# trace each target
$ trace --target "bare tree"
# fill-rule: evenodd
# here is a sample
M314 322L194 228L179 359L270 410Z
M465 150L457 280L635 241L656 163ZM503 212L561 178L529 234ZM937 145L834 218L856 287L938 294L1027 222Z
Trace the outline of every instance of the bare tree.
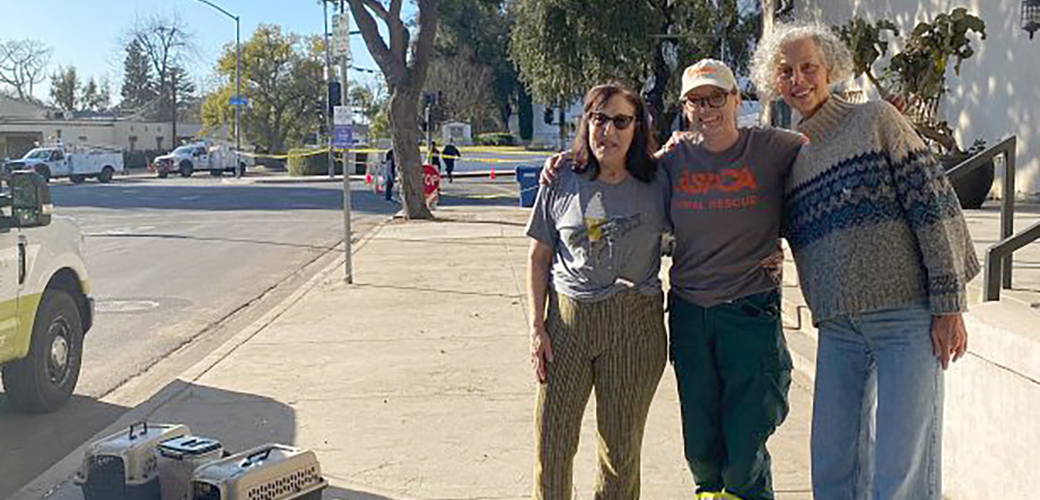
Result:
M442 98L437 104L443 112L444 118L468 121L473 127L474 133L500 130L506 125L502 123L494 93L494 76L492 68L483 64L473 64L473 50L463 46L456 55L434 58L429 67L426 88L430 91L439 91Z
M17 41L13 40L8 42L0 43L0 81L12 88L19 99L28 101L35 100L33 96L34 86L45 81L48 75L46 70L50 59L51 49L40 41L29 39Z
M418 147L419 132L418 125L418 101L425 82L437 28L439 0L415 0L418 10L418 23L414 44L406 23L401 17L402 0L347 0L354 18L371 54L383 73L390 93L390 118L392 142L395 156L402 179L403 208L405 216L410 219L428 219L433 217L423 198L423 178ZM376 17L387 27L389 43L380 35Z
M162 117L172 121L172 145L177 146L176 121L176 98L177 92L175 80L183 77L178 68L182 68L189 56L195 53L194 37L184 26L181 20L176 16L169 18L157 14L146 18L137 20L126 36L126 45L136 41L150 64L157 80L160 100L159 112Z

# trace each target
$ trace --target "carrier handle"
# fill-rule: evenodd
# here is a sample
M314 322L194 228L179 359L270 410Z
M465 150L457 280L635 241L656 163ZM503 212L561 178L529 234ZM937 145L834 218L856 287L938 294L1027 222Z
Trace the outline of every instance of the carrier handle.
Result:
M129 432L129 439L133 440L148 433L148 425L147 421L141 421L130 425ZM136 434L134 432L135 427L143 427L143 432Z
M266 460L269 456L273 448L269 448L254 453L247 456L245 460L242 465L244 466L249 466L253 465L257 461ZM262 457L258 459L257 457Z

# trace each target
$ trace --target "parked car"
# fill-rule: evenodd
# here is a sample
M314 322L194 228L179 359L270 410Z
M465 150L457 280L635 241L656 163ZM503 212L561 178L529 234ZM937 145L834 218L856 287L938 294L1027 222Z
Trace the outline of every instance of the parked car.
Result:
M67 151L65 146L60 144L34 148L19 159L6 162L4 170L8 172L23 170L31 170L43 176L45 180L62 177L69 177L73 183L83 183L87 177L93 177L104 183L110 182L115 174L125 171L122 153L91 149Z
M19 411L46 412L57 410L68 401L78 381L82 359L84 336L92 327L95 305L90 295L90 284L84 260L84 238L80 229L70 218L53 217L49 189L43 177L33 172L17 171L5 182L10 188L0 192L0 364L4 391L10 404Z
M232 148L221 145L215 145L204 142L199 142L178 147L168 154L156 157L153 162L153 166L159 178L165 178L172 172L177 172L183 177L190 177L195 171L207 171L214 176L220 176L225 172L234 172L236 161L236 155ZM245 164L243 159L238 158L238 163L244 170Z

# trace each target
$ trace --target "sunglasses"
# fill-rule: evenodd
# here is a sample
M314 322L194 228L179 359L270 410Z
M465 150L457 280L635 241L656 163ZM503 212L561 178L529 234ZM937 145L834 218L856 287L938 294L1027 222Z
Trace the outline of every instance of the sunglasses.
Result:
M683 105L687 108L692 110L695 106L701 108L709 107L714 108L719 108L725 105L729 94L720 92L715 92L705 97L696 98L686 97L683 98Z
M596 127L604 127L608 123L613 123L615 130L626 130L635 121L635 117L630 115L619 115L612 117L603 113L595 112L596 113L590 113L588 120Z

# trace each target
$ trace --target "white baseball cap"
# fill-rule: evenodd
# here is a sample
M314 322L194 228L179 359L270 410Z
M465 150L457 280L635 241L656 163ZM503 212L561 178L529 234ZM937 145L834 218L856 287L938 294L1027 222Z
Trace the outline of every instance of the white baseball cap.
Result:
M705 85L711 85L721 89L726 92L731 92L738 86L733 73L723 62L713 59L703 59L683 70L681 96L685 96L690 91L695 88Z

